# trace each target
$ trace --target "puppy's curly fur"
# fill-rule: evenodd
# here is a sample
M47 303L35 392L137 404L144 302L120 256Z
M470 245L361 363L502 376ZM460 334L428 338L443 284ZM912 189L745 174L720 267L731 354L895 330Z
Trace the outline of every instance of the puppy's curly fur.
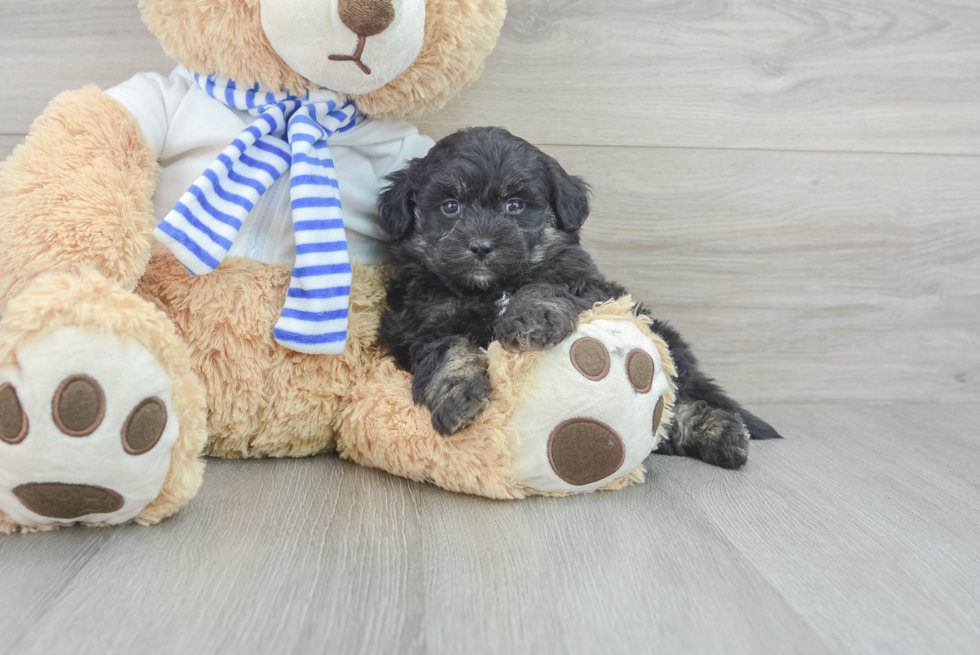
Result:
M582 179L569 175L554 159L503 129L483 127L460 131L440 141L428 155L388 178L389 184L380 194L381 215L389 240L394 271L388 294L388 309L381 319L380 343L414 378L414 400L432 410L434 429L446 436L468 427L490 398L485 349L494 339L510 350L541 350L561 342L575 330L579 314L598 302L627 295L625 288L603 277L580 244L579 231L589 214L588 186ZM692 456L725 468L737 468L747 461L749 438L778 438L773 428L741 407L700 371L696 358L677 332L665 323L654 318L652 327L669 345L677 370L677 419L660 452Z

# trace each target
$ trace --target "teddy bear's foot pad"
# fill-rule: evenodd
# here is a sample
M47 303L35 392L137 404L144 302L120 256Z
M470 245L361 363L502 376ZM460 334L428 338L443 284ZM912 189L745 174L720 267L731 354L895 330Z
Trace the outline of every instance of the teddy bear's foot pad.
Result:
M9 444L18 444L26 438L29 428L29 423L26 415L23 410L15 389L11 384L5 383L0 388L0 440Z
M27 483L14 488L12 492L26 508L41 516L66 520L73 520L89 514L110 514L121 509L126 501L115 491L92 485L87 485L56 483Z
M576 486L587 485L603 479L617 472L624 463L626 455L626 448L622 438L612 427L598 420L586 418L575 418L564 422L556 428L549 439L548 448L549 460L554 471L563 481Z
M132 519L159 494L170 466L170 451L178 435L177 421L170 418L171 381L162 366L147 350L135 342L67 326L17 349L17 365L0 369L0 510L21 525L40 525L78 521L117 524Z
M570 337L544 354L537 372L537 386L522 396L515 408L514 423L523 443L514 461L516 478L538 492L557 494L586 492L601 488L628 475L637 468L656 446L669 385L658 350L648 336L630 321L597 320L580 326Z

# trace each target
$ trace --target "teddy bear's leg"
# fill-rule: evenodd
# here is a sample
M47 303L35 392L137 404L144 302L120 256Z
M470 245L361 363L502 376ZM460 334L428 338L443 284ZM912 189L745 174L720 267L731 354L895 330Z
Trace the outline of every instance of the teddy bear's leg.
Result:
M81 266L91 267L129 291L135 288L149 261L153 227L152 198L159 172L153 147L147 143L136 119L117 101L93 87L58 95L33 125L26 139L0 167L0 311L38 275L54 271L75 271Z
M541 354L534 382L519 393L512 420L521 439L514 455L514 477L538 493L567 494L617 487L643 479L642 463L666 433L671 421L673 401L673 363L663 341L628 312L615 312L623 302L614 302L583 315L583 320L571 336Z
M47 528L74 522L117 524L133 519L148 526L174 513L194 495L202 481L203 463L198 457L206 437L206 409L203 389L192 372L187 350L168 318L153 305L90 269L75 274L59 273L41 275L7 305L0 327L0 530Z
M506 350L497 342L490 344L488 372L492 388L491 402L470 427L446 438L434 430L429 410L413 402L411 374L396 367L392 358L381 358L365 367L343 412L338 448L343 456L415 480L430 482L451 490L497 498L515 499L537 494L562 495L617 488L643 480L643 461L664 437L672 419L674 366L664 340L649 330L648 322L634 315L630 298L607 302L582 314L574 334L548 350L516 352Z
M17 526L40 529L70 522L117 523L134 518L142 524L152 524L174 512L193 495L201 481L202 465L198 458L206 434L204 395L189 368L187 350L162 311L132 293L149 262L153 228L152 199L158 172L154 150L145 140L138 122L116 101L93 87L60 95L34 123L26 140L0 168L0 417L0 529L9 530Z
M413 400L411 374L398 368L391 357L381 357L363 367L361 376L354 384L349 401L343 408L337 446L342 457L417 481L432 483L449 490L501 499L524 498L529 492L513 477L512 456L517 436L510 423L515 396L512 391L516 380L526 380L534 375L519 364L533 358L536 354L512 356L501 351L508 365L501 367L502 375L495 380L496 370L491 369L491 381L496 382L489 407L479 415L472 426L452 436L444 437L434 430L430 411Z
M205 451L207 455L228 458L269 457L303 457L334 449L341 409L346 405L352 379L379 356L375 337L385 296L384 272L381 267L354 264L347 348L342 356L309 355L284 348L272 337L291 279L291 267L286 264L268 265L236 257L227 257L219 269L207 275L193 276L163 247L158 245L136 292L163 308L190 350L192 367L207 391L209 439Z

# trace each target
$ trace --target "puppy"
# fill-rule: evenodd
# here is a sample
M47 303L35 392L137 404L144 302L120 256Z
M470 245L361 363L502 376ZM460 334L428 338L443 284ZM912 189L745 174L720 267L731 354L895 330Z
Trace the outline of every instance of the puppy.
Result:
M576 329L578 315L598 302L627 295L625 288L603 277L580 244L579 232L590 211L587 185L579 178L567 174L553 158L501 128L484 127L462 130L440 141L425 158L413 160L408 167L388 178L389 185L379 194L382 223L390 239L390 253L394 270L387 297L388 307L381 320L379 342L413 377L414 401L431 409L433 426L441 435L451 435L469 426L489 401L491 388L487 373L487 347L494 339L512 351L545 349L562 341ZM745 410L702 373L688 345L666 324L655 319L651 328L668 343L678 372L675 420L659 452L692 456L722 467L737 468L747 460L749 438L779 438L773 428Z

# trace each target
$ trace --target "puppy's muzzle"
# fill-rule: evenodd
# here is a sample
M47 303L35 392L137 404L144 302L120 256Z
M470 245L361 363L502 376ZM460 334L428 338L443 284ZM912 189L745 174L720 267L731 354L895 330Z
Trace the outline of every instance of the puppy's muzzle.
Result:
M475 239L469 243L469 250L482 260L487 258L494 250L494 242L489 239Z

